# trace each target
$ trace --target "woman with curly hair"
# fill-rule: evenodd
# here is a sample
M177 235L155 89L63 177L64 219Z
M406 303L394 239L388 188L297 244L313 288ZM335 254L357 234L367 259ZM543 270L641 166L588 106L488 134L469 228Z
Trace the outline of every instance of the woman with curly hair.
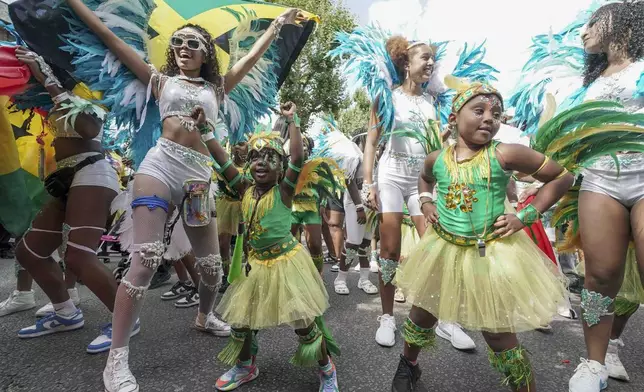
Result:
M213 138L220 103L224 96L240 82L267 50L283 25L297 23L299 16L298 10L290 9L276 19L247 55L234 65L226 75L220 75L213 39L204 28L191 24L181 27L172 35L167 52L167 65L159 72L142 60L137 52L114 34L81 0L66 1L77 15L134 75L149 87L159 106L163 128L161 137L155 147L150 149L135 175L133 187L133 233L134 253L131 267L118 289L113 320L112 346L103 375L106 392L130 392L139 390L139 385L129 369L129 333L141 310L143 298L154 272L161 261L164 251L164 228L170 204L181 206L185 196L202 202L186 203L183 215L185 229L192 246L201 275L199 286L199 311L195 324L198 329L230 330L231 329L212 314L212 309L222 278L222 264L217 237L216 220L210 218L207 189L212 175L211 157L204 143ZM197 122L199 113L206 120Z
M630 240L634 241L640 274L644 271L644 175L644 154L625 151L616 154L618 166L612 156L602 158L583 172L584 176L579 195L579 229L585 261L585 286L582 292L583 323L588 359L583 359L569 383L569 392L598 392L606 387L609 373L605 361L612 327L613 315L617 310L615 299L624 279L625 263ZM612 3L599 8L592 16L582 36L586 59L583 86L584 100L603 100L618 101L630 112L644 112L644 1Z

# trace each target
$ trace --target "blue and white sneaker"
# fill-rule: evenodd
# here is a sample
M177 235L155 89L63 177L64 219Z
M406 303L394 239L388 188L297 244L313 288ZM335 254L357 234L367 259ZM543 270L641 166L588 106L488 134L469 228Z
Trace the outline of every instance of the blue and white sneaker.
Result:
M22 329L18 332L18 336L25 339L38 337L56 333L76 330L82 328L84 325L84 320L82 311L78 308L71 316L64 316L57 313L51 313L37 321L35 325Z
M109 323L102 328L101 333L98 337L93 340L88 346L86 352L92 354L96 354L104 352L109 351L111 346L112 340L112 325L113 324ZM136 335L140 332L140 320L137 321L130 335L132 337Z

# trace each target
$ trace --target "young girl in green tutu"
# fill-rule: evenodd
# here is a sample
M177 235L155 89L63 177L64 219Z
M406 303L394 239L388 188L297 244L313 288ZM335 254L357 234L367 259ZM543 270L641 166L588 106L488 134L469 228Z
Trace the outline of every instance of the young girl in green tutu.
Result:
M338 388L335 367L328 354L340 354L321 317L329 306L327 291L309 252L291 235L291 209L296 186L310 173L307 166L301 167L304 159L302 140L295 104L287 103L282 106L282 113L288 125L290 144L290 159L287 164L280 133L267 131L255 133L249 140L248 168L255 184L249 187L220 144L213 138L208 138L207 145L219 166L217 170L230 187L242 194L242 209L244 229L238 240L228 278L231 283L217 308L223 319L232 326L232 331L229 343L219 355L219 360L234 366L217 380L216 389L223 391L230 391L256 378L259 372L256 362L257 346L256 335L259 330L285 325L291 326L300 339L299 348L290 363L303 366L319 366L321 384L319 391L336 392ZM247 246L248 261L246 270L242 272L239 252L244 241Z
M536 391L526 350L519 344L516 333L535 329L550 322L564 296L564 287L555 266L522 229L539 219L541 214L562 197L573 181L573 176L555 162L525 146L501 143L493 139L500 126L504 100L499 92L487 84L458 85L449 120L452 130L457 133L457 143L430 154L426 159L419 181L421 211L435 230L428 230L397 275L394 283L402 289L413 306L403 327L404 349L392 386L394 392L413 391L421 372L417 364L419 350L434 343L434 326L438 319L459 324L466 328L481 331L489 347L489 359L495 369L505 374L504 384L516 391ZM545 184L533 202L516 215L506 205L506 187L514 171L529 174ZM435 186L437 190L436 201L431 197Z

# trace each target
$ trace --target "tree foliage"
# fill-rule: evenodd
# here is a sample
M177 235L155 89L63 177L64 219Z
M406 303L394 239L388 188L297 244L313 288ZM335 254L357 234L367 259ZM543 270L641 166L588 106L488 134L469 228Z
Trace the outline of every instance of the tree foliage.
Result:
M337 118L337 122L340 129L344 134L351 137L361 133L366 132L368 125L371 108L369 98L364 90L360 89L355 92L350 99L347 100L347 107L341 110Z
M282 87L280 93L280 101L294 101L298 107L298 112L303 125L308 123L311 114L324 112L331 113L336 116L349 104L344 89L344 83L339 69L340 61L327 58L327 54L332 47L336 31L351 31L356 25L355 16L339 2L330 0L269 0L269 2L306 10L319 16L322 21L311 36L296 62L292 66L290 73Z

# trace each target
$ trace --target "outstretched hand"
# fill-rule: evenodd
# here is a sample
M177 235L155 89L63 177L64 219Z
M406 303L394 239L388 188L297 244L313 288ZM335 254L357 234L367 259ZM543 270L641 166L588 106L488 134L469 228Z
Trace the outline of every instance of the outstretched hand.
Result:
M302 26L300 25L309 19L305 17L301 10L296 8L289 8L280 15L277 19L282 21L283 25L291 24L289 25Z
M19 61L28 66L32 74L37 81L41 84L45 82L46 78L44 74L41 70L40 66L36 60L37 54L21 46L18 46L15 51L16 57Z

